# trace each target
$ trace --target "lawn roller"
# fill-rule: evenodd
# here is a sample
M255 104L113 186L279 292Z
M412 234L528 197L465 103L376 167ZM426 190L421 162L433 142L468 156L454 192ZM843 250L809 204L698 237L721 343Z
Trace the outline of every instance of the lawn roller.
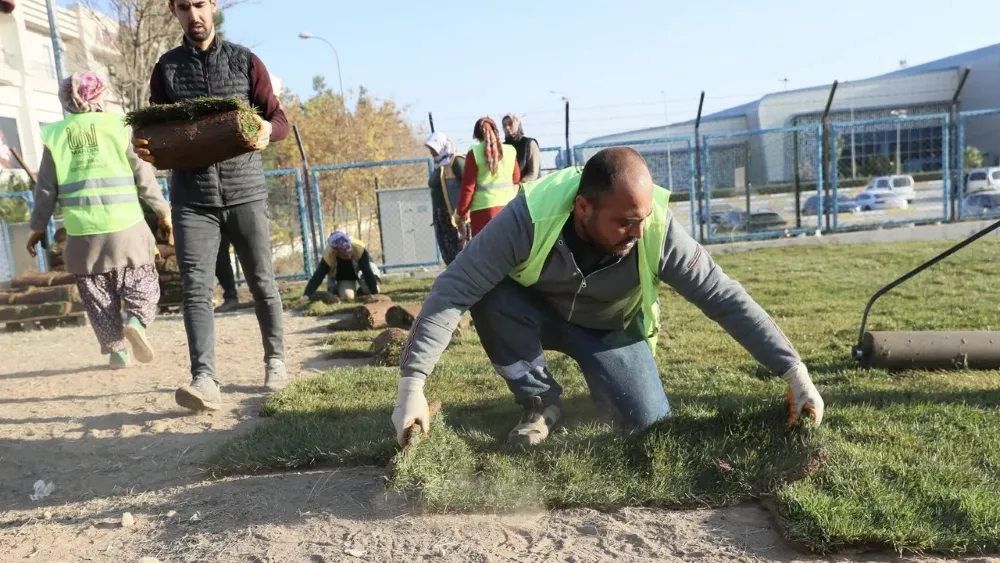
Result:
M865 308L856 345L852 349L852 356L865 368L878 368L890 370L914 369L933 370L962 369L1000 369L1000 331L865 331L870 310L875 301L896 287L972 243L1000 227L999 220L929 260L882 288L871 297Z

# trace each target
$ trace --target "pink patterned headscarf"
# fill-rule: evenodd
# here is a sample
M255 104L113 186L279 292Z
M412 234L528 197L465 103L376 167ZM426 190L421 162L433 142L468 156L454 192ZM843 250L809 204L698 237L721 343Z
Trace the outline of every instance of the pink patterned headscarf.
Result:
M67 112L74 113L99 112L104 111L104 101L105 85L103 80L97 74L90 72L74 73L60 83L59 98L62 105Z

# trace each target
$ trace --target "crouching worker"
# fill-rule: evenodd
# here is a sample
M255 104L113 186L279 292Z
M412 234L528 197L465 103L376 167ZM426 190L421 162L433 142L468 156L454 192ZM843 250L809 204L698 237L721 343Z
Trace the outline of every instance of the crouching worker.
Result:
M355 241L343 231L335 231L327 239L327 247L320 262L304 291L304 296L311 297L320 286L325 277L328 281L328 292L344 300L353 300L356 294L367 295L377 295L379 291L379 272L364 244L359 241Z
M566 169L531 183L475 237L436 280L410 332L401 364L397 401L391 418L401 444L407 428L418 423L426 433L430 419L423 386L449 341L463 311L470 310L485 352L524 411L507 442L532 445L545 439L561 415L561 387L546 366L543 350L556 350L571 356L579 365L595 403L627 428L644 429L671 413L654 357L660 325L658 302L659 282L666 283L718 324L768 369L788 382L792 421L805 409L819 424L825 406L797 352L776 324L736 281L730 279L673 217L668 208L669 191L654 185L644 159L633 149L616 147L597 152L582 169Z
M154 265L155 240L144 218L140 198L158 215L161 230L168 234L172 229L169 204L164 200L151 166L140 160L133 150L130 128L124 124L122 114L104 113L104 82L94 73L75 73L60 83L59 98L68 115L64 120L44 127L42 133L44 149L34 192L35 204L31 214L28 252L34 257L36 244L44 240L46 227L58 201L68 238L62 255L67 271L75 275L82 302L104 355L109 354L111 368L124 368L130 363L126 340L131 344L136 360L145 363L154 360L154 352L146 336L146 329L154 319L160 295L158 274ZM124 326L121 312L123 302L126 315Z

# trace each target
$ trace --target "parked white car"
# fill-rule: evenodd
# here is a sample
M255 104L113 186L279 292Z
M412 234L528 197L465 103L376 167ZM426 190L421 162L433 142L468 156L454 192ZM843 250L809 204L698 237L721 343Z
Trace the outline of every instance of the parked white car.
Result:
M966 183L966 192L971 193L1000 190L1000 167L992 167L990 168L980 168L969 170Z
M908 209L909 203L903 195L890 191L868 190L864 190L853 200L861 212L869 211L898 209Z
M1000 191L984 191L967 196L964 201L963 210L963 215L967 216L988 215L992 215L1000 212Z
M915 182L912 176L908 175L893 175L874 178L864 189L862 193L868 192L899 195L905 198L907 204L912 204L916 199L915 187Z

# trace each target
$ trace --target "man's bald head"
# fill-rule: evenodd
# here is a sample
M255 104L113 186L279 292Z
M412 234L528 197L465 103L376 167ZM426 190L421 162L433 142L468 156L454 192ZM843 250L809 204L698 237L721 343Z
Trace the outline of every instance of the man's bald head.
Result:
M600 151L588 160L583 170L579 186L578 195L588 200L591 204L599 205L604 197L613 194L641 198L652 193L653 185L651 176L645 161L637 151L629 147L611 147Z
M623 256L629 253L642 236L644 223L653 210L653 182L645 161L636 150L625 147L614 147L600 151L587 162L582 173L573 212L575 229L582 239L604 249L608 254Z

